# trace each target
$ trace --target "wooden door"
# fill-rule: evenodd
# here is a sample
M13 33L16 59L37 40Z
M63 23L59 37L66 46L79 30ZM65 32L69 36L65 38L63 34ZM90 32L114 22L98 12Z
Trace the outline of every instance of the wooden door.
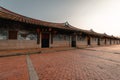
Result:
M87 40L88 45L91 45L91 41L89 36Z
M48 48L49 46L49 33L42 33L42 48Z
M71 45L72 47L76 47L76 36L72 36Z
M100 45L100 38L98 38L98 45Z

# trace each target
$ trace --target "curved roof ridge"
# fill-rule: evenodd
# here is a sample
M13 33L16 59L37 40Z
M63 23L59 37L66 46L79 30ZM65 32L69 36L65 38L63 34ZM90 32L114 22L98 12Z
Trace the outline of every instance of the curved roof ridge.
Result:
M32 24L44 26L56 28L64 29L78 31L79 33L79 31L83 32L87 34L101 36L105 36L110 37L110 35L98 33L92 30L93 31L89 30L86 30L75 27L71 25L67 22L61 23L57 23L45 21L37 19L35 19L25 16L19 14L6 9L0 6L0 18L14 20L15 21L27 23Z
M0 11L5 13L8 14L18 17L24 18L37 21L48 23L57 24L61 24L63 23L58 23L46 21L37 19L34 18L33 20L33 18L22 15L19 14L9 10L4 8L0 6ZM1 17L1 16L0 15L0 17Z
M35 19L21 15L19 14L6 9L0 6L0 17L6 19L8 19L21 22L32 24L44 26L58 28L71 30L75 30L69 27L65 27L64 24L65 23L57 23L45 21L41 20Z

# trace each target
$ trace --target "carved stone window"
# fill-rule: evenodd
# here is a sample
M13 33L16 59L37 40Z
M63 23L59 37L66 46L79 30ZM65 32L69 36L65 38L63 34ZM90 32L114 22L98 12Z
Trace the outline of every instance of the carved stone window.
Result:
M37 40L37 34L35 32L25 31L19 31L18 34L18 40Z
M4 40L8 39L8 31L4 30L1 29L0 32L0 40Z

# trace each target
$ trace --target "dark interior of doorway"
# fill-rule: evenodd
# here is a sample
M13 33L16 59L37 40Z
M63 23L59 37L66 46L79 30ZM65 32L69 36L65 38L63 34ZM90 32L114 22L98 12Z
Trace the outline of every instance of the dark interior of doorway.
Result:
M72 41L71 45L72 47L76 47L76 36L72 36Z
M49 33L42 33L42 48L49 48Z
M98 38L98 45L100 45L100 38Z
M88 37L88 42L87 40L89 46L90 45L91 45L90 37Z

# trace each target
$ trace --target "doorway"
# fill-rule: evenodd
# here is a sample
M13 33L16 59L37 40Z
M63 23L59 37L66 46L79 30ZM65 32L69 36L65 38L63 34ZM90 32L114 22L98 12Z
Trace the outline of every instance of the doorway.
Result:
M76 47L76 36L72 36L71 45L72 47Z
M110 38L110 46L112 42Z
M100 38L98 38L98 45L100 45Z
M106 44L106 38L105 40L105 46Z
M42 33L42 48L49 48L49 33Z
M88 45L91 45L91 41L89 36L87 41Z

